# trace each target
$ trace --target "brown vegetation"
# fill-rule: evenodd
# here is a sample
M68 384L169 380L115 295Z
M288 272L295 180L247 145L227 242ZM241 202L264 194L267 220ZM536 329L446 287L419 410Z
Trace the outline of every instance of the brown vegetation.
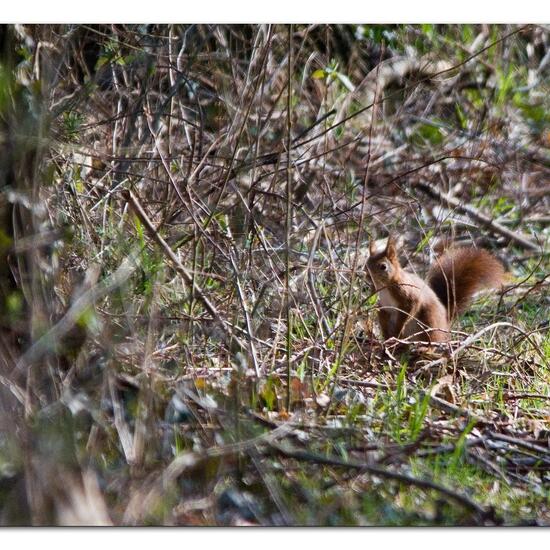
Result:
M3 524L180 524L353 525L550 523L549 372L548 215L550 196L548 80L550 35L545 26L367 26L64 25L1 27L0 75L0 519ZM436 238L491 249L514 277L488 307L471 309L442 354L412 361L384 346L375 323L376 295L365 281L367 242L392 232L402 236L405 266L423 277Z

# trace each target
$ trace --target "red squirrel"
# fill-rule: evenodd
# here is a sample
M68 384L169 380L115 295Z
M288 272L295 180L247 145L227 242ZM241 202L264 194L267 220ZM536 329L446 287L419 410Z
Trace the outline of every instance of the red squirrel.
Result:
M394 337L411 341L436 342L445 342L449 340L451 321L469 305L475 293L484 288L498 288L504 281L504 266L490 253L484 249L468 248L451 248L434 261L430 268L425 281L416 275L402 269L399 262L395 240L391 235L383 252L377 252L372 241L369 246L370 256L367 262L367 268L379 297L379 310L378 317L384 339Z

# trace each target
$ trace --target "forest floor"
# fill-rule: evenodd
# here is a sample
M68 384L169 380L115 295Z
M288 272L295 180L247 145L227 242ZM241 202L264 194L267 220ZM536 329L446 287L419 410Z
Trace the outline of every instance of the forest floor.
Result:
M0 454L0 517L3 524L243 525L550 525L550 89L550 33L547 27L474 25L330 26L115 26L29 27L21 45L18 78L31 90L39 42L48 53L41 74L49 129L38 180L9 203L30 211L48 246L35 247L30 263L11 261L14 273L34 272L6 302L14 327L27 319L33 327L1 383L10 390L18 420L2 408ZM413 346L403 353L383 341L377 323L377 297L365 273L368 243L399 235L403 266L424 276L438 238L489 249L506 265L507 279L501 291L481 294L470 310L454 324L451 343L427 355ZM22 233L15 237L14 256L30 254Z

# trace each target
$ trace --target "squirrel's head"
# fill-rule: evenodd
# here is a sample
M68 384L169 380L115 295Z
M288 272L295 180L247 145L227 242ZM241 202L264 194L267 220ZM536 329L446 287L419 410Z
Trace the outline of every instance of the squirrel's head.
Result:
M370 255L367 261L367 269L376 287L379 288L387 285L393 281L400 270L400 266L397 254L397 246L394 238L390 234L384 251L377 252L375 243L372 240L369 245L369 249Z

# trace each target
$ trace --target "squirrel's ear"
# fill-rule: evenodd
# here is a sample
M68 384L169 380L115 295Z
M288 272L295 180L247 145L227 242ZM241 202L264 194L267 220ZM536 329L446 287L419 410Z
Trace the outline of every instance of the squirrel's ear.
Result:
M371 256L375 254L377 249L376 244L374 240L371 240L369 243L369 252Z
M388 238L386 247L385 251L385 255L391 260L397 257L397 253L396 242L392 234Z

